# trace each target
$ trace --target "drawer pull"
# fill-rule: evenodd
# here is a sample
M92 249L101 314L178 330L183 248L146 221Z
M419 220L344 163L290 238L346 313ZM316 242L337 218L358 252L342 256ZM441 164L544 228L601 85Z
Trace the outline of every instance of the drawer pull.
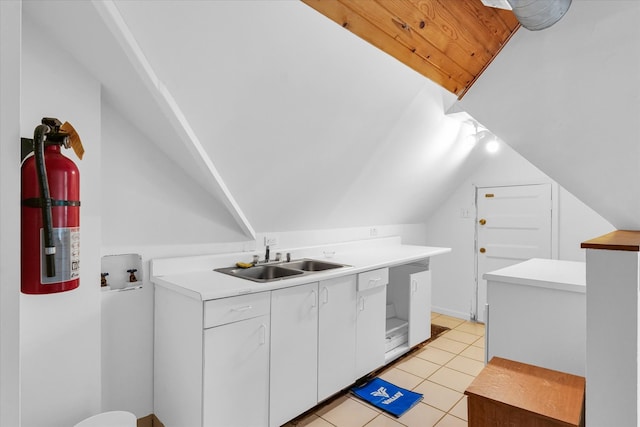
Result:
M381 280L383 278L377 277L379 278L373 278L369 279L369 283L371 284L375 284Z
M246 306L236 307L232 308L231 311L238 312L243 312L249 310L253 308L252 305L244 305Z

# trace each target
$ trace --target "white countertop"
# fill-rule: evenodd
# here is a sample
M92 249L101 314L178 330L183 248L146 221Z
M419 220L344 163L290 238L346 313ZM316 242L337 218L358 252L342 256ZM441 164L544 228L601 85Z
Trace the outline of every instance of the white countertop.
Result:
M520 263L498 270L484 274L483 278L488 281L491 281L563 290L582 293L586 293L586 264L583 262L533 258L527 261Z
M196 299L203 300L215 299L251 293L266 291L334 278L348 274L354 274L373 269L388 267L424 260L433 256L451 252L450 248L404 245L391 245L386 246L337 251L333 257L328 259L322 255L307 257L347 265L349 266L293 278L283 279L265 283L259 283L217 272L212 269L155 276L151 280L158 286L162 286Z

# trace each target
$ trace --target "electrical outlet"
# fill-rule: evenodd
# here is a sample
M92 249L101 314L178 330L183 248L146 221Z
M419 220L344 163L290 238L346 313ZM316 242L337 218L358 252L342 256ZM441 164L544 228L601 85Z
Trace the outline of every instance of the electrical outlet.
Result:
M370 228L370 237L374 237L378 235L378 231L377 228Z
M278 244L278 236L274 234L269 234L264 236L264 242L265 246L271 246L269 247L277 246Z

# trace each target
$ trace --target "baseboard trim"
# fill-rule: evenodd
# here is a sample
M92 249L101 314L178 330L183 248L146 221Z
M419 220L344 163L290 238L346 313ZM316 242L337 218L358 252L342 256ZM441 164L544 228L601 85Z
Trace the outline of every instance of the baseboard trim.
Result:
M431 310L434 312L457 318L466 320L470 320L470 314L467 312L461 312L440 307L432 306ZM437 325L437 322L433 322L436 323Z

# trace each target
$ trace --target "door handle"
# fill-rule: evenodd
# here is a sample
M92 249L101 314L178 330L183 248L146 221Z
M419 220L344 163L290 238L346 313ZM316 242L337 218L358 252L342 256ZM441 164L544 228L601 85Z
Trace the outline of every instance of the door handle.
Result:
M259 343L260 345L264 345L266 342L266 326L265 324L261 324L260 327L261 330Z
M481 253L485 253L486 252L486 248L482 247L479 249L480 254Z
M322 289L324 292L323 304L327 304L329 300L329 289L326 287L325 287Z
M485 225L487 221L485 221L487 220L483 218L479 220L480 225Z
M311 307L314 308L317 306L317 294L315 290L312 290L312 303Z

